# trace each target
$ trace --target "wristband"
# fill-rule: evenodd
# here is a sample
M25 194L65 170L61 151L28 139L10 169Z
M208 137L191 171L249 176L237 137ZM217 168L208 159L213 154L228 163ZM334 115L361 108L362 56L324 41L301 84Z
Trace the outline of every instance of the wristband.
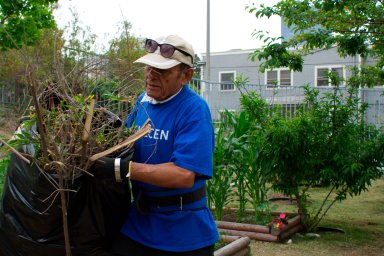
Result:
M115 180L118 182L122 182L122 181L120 173L120 160L122 159L118 158L115 158L114 164L114 168Z
M126 176L129 180L130 179L131 171L131 167L132 161L129 161L128 170L128 172Z

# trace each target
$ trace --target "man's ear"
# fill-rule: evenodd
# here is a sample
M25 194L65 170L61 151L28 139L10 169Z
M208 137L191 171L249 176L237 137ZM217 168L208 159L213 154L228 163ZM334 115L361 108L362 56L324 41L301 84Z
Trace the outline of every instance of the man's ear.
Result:
M184 85L185 84L188 83L192 78L194 73L194 69L192 67L187 69L182 73L184 73L182 81Z

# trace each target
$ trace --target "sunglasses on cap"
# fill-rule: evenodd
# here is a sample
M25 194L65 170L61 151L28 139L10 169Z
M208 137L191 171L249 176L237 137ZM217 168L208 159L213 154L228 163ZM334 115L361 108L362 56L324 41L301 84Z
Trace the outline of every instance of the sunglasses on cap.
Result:
M145 46L146 49L148 53L154 53L157 49L159 46L161 56L166 57L164 58L169 58L174 54L175 50L177 50L182 53L186 56L190 56L192 59L193 62L193 56L187 52L180 49L170 44L160 44L154 40L152 39L146 39Z

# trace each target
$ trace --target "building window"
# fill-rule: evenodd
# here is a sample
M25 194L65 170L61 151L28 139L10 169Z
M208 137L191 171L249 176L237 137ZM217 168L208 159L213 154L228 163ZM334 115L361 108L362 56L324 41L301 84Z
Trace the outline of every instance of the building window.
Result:
M267 71L267 88L274 87L278 85L278 71L274 70L276 71Z
M234 91L235 89L234 82L235 76L235 72L233 71L229 71L231 72L220 72L219 75L220 87L220 91Z
M335 84L332 84L331 78L329 74L330 73L336 75L342 79L344 79L344 71L343 67L339 67L318 67L316 71L316 86L335 86Z
M292 73L290 70L286 69L280 69L278 70L270 70L266 71L266 76L267 88L275 88L291 86L292 84Z
M280 86L291 86L291 71L289 70L280 70Z

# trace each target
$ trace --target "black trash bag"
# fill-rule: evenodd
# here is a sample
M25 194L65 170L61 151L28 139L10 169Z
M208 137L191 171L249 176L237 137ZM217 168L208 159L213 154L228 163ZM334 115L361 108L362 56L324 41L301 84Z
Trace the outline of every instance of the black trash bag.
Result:
M35 163L28 164L13 154L8 165L6 179L0 204L0 256L40 256L65 255L64 237L60 196L48 179L57 179L56 174L49 174L43 170ZM68 188L76 192L66 192L69 234L72 255L108 255L107 251L111 246L114 238L118 233L128 212L131 199L129 182L117 183L112 179L99 180L83 172L82 174L70 181ZM24 147L19 151L33 155L35 148L30 145Z

